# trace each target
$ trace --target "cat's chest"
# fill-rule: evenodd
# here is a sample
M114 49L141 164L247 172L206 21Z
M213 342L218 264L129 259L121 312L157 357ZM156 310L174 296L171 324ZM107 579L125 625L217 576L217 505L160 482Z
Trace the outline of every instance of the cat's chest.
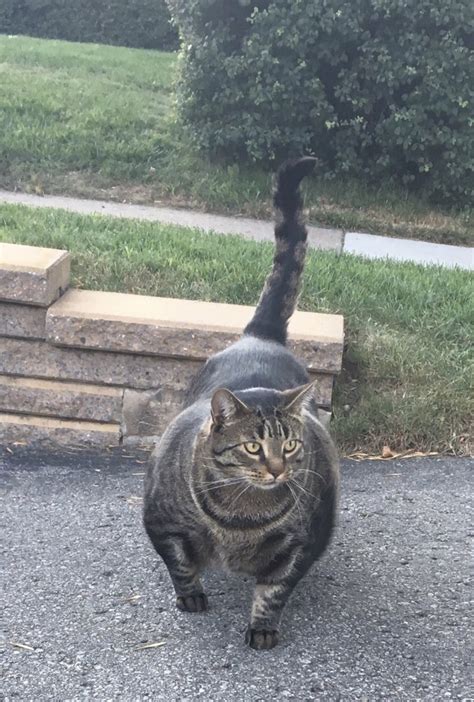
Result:
M225 571L254 575L257 571L258 559L257 548L254 543L247 542L243 542L238 546L232 543L217 543L214 553L213 565Z
M255 575L260 572L263 564L272 558L272 556L267 545L268 536L264 531L258 534L232 533L227 533L221 532L215 535L215 539L213 553L213 564L221 569L235 573L239 573L249 575Z

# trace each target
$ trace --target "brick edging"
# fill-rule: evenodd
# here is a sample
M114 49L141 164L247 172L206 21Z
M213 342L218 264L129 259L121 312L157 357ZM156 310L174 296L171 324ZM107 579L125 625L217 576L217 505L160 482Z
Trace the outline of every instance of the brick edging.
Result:
M15 245L4 245L0 250L0 439L5 443L19 441L105 446L115 446L126 442L146 447L161 434L171 418L179 412L186 387L205 359L237 339L253 308L243 306L87 291L67 290L69 282L70 257L67 252L21 246L16 249L19 259L15 262ZM321 408L330 409L333 381L341 366L343 345L342 316L299 312L294 315L290 327L293 349L305 361L312 376L319 379L316 398Z

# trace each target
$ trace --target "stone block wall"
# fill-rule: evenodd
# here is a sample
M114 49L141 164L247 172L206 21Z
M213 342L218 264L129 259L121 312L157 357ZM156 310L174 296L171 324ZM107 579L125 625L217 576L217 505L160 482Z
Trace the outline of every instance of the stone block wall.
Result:
M151 445L179 411L189 382L207 357L234 342L252 314L253 307L69 289L70 257L67 252L0 243L0 439L1 443L32 442L105 447L123 444ZM341 316L296 312L290 324L291 347L306 363L312 377L317 378L316 399L323 411L330 410L334 377L341 369L343 342L343 321Z

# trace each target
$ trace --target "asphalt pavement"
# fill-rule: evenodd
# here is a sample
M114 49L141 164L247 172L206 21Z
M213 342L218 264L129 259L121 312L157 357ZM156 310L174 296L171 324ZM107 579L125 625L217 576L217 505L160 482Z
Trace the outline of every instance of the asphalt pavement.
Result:
M339 525L328 553L300 584L285 613L280 646L263 653L246 648L243 640L250 604L252 582L232 576L210 573L206 580L211 609L205 614L184 614L175 609L170 580L147 540L141 525L141 493L146 454L139 452L90 453L72 450L56 455L18 448L0 453L2 629L0 699L40 702L44 700L138 700L254 702L289 700L468 700L474 698L469 652L472 635L469 580L472 501L471 462L467 459L421 459L343 464Z

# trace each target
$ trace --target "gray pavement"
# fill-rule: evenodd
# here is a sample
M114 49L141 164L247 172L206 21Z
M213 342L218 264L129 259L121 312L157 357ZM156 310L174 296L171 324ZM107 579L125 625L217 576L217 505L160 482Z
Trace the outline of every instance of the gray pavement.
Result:
M0 190L0 203L19 204L42 208L57 208L81 214L96 214L129 219L137 219L216 232L222 234L232 234L256 241L274 241L273 223L255 219L215 215L187 209L140 205L58 196L41 196L25 193L16 193ZM309 245L314 248L341 252L343 240L343 230L308 227L308 235Z
M163 565L155 557L141 527L140 499L146 454L129 452L93 454L71 451L61 454L43 454L15 447L0 454L2 548L1 567L4 640L0 647L2 700L193 700L261 702L268 700L434 700L474 698L468 666L469 616L469 516L471 462L461 459L423 459L383 462L344 462L339 525L329 552L301 583L286 612L281 645L268 653L247 649L243 643L252 584L235 577L211 574L206 578L212 610L202 615L182 614L174 608L171 587ZM142 644L163 642L161 647L139 649Z
M465 247L405 239L406 240L362 233L349 232L345 234L343 252L361 256L372 259L388 259L400 261L409 261L426 265L437 265L452 268L456 267L470 270L474 270L474 248Z
M98 214L115 217L159 222L178 226L191 227L223 234L232 234L258 241L273 241L273 223L256 219L224 216L204 213L192 210L120 203L48 195L42 196L25 193L18 193L0 190L0 203L19 204L42 208L57 208L82 214ZM457 267L470 270L474 270L474 248L456 246L352 232L345 233L339 229L332 229L309 226L308 231L308 241L311 248L333 251L337 253L352 254L374 259L388 259L413 262L425 265L437 265L449 267Z

